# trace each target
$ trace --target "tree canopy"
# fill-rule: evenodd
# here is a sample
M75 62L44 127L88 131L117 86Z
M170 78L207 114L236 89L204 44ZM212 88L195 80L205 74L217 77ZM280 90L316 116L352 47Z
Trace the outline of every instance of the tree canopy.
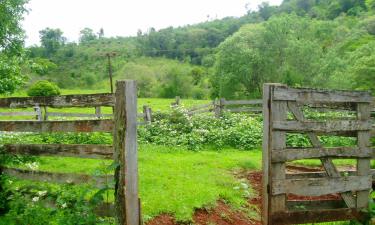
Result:
M27 11L25 7L27 0L2 0L0 3L0 73L0 94L11 93L15 91L23 82L25 78L21 75L20 64L22 63L23 59L24 33L21 27L20 23L23 18L23 16Z

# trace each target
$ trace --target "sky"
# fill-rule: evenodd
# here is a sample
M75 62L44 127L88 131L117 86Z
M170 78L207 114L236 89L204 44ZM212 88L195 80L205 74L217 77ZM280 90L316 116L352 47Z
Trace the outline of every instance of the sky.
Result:
M26 47L35 44L39 45L39 31L47 27L54 28L59 28L64 32L64 36L70 41L77 41L79 37L79 31L88 26L96 32L103 28L106 37L127 36L135 36L138 30L147 31L151 26L158 30L159 29L171 26L176 27L215 19L219 19L228 16L241 16L245 14L248 9L256 10L258 5L264 1L268 2L272 5L280 4L283 0L30 0L27 6L29 12L25 17L23 23L23 27L27 34Z

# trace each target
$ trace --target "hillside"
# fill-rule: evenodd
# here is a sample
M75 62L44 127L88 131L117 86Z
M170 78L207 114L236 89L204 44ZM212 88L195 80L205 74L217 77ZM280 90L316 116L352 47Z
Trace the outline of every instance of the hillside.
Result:
M130 78L139 80L141 97L172 97L176 95L195 98L206 98L222 96L230 98L259 97L263 82L279 82L297 86L314 86L345 89L366 89L375 90L373 70L375 66L372 54L375 44L375 32L374 1L337 0L333 1L303 0L286 0L279 6L270 6L264 3L255 11L238 18L230 17L177 28L171 27L157 31L151 27L147 32L139 31L136 37L105 38L87 29L82 34L80 43L64 43L61 34L59 39L42 42L42 47L29 47L29 55L35 66L24 70L31 78L29 83L41 79L53 80L62 88L99 88L108 85L108 73L106 53L117 53L112 59L113 71L116 79ZM48 44L55 41L54 49Z

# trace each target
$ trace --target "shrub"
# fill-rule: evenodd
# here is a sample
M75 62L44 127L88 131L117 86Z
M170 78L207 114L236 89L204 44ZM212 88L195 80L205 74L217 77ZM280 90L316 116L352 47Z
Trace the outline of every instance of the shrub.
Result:
M47 81L48 80L42 80L35 83L29 88L27 92L28 96L53 96L60 95L60 90L58 86L55 83Z

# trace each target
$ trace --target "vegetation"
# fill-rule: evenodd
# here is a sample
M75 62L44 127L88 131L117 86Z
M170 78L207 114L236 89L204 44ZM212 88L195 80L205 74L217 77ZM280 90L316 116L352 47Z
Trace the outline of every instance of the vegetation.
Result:
M51 82L44 80L42 80L35 83L28 89L27 94L29 96L53 96L60 95L60 90L57 85Z

